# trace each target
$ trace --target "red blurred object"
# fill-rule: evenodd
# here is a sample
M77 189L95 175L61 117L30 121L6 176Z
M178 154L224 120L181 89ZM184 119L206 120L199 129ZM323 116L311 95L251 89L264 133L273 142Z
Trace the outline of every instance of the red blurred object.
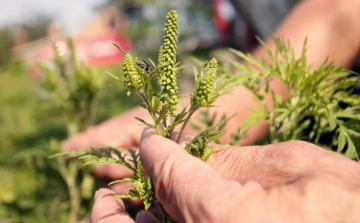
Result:
M98 35L90 37L79 37L74 39L74 44L77 56L78 61L82 64L86 66L107 66L119 64L123 59L123 53L112 43L115 43L127 52L131 50L132 46L131 40L126 37L122 37L118 35L113 32L109 32ZM69 51L67 41L66 39L62 39L57 41L53 42L48 41L35 51L31 59L30 66L30 73L34 78L38 78L41 74L40 68L36 65L39 63L46 63L50 61L54 56L54 43L58 47L59 53L66 55Z
M115 43L122 47L126 51L131 51L131 39L122 37L112 33L106 33L93 37L82 37L74 39L74 44L78 58L80 62L87 66L92 66L111 65L121 62L123 57L123 54L117 47L112 44ZM55 43L48 43L38 50L33 59L38 62L45 61L54 57L53 44L57 44L60 49L58 50L68 52L66 40L60 40Z
M221 9L221 4L225 1L223 0L213 0L212 2L213 4L213 8L214 12L213 21L218 32L220 36L220 41L226 41L229 30L229 26L228 22L221 14L219 10Z

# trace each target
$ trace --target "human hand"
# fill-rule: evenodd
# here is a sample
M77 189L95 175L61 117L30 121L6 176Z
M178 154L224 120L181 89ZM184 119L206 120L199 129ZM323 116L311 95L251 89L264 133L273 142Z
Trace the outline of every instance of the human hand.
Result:
M360 165L338 154L327 151L315 145L300 141L293 141L281 143L275 145L236 147L228 146L215 151L208 163L203 162L187 153L183 148L174 142L159 136L154 130L148 129L143 132L140 148L140 157L144 169L152 178L157 199L174 220L181 222L234 222L238 221L247 222L357 222L360 216Z

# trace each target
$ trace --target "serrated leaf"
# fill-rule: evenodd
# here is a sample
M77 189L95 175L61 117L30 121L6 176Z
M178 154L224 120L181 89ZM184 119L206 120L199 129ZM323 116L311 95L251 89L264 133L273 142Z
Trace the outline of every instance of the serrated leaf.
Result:
M212 132L213 131L221 126L224 126L233 116L227 119L224 119L219 122L216 124L201 132L196 136L189 142L190 144L198 140L202 141L201 137L205 136L209 136Z
M252 108L247 108L254 113L251 115L253 116L245 117L245 120L241 127L240 132L239 134L241 135L254 124L256 124L258 127L260 122L260 118L261 118L265 116L263 110L256 110Z

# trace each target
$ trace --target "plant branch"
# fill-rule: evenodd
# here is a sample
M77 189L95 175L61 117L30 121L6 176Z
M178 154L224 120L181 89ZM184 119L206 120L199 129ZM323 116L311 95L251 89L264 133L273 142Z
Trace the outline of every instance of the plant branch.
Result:
M195 105L192 109L191 107L188 115L182 126L177 139L176 142L179 143L180 141L180 139L183 133L185 128L191 117L199 107L200 106Z

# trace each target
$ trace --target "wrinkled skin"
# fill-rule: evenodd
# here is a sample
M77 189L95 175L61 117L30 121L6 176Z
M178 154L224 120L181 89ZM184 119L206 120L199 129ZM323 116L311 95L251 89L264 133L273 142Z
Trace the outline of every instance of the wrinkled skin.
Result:
M144 170L152 177L158 201L162 204L167 212L178 222L356 222L360 216L360 164L335 153L323 149L310 143L299 141L293 141L264 146L248 146L240 147L228 146L218 150L212 155L211 160L206 163L188 154L182 147L171 140L162 137L152 130L148 129L143 132L140 148L140 155ZM93 222L101 218L105 222L111 222L115 219L124 222L134 222L129 219L124 219L126 215L120 200L109 200L107 195L96 199L92 215ZM141 219L135 222L155 222L150 213L141 212ZM104 199L108 199L106 204L108 208L100 210L96 209Z

